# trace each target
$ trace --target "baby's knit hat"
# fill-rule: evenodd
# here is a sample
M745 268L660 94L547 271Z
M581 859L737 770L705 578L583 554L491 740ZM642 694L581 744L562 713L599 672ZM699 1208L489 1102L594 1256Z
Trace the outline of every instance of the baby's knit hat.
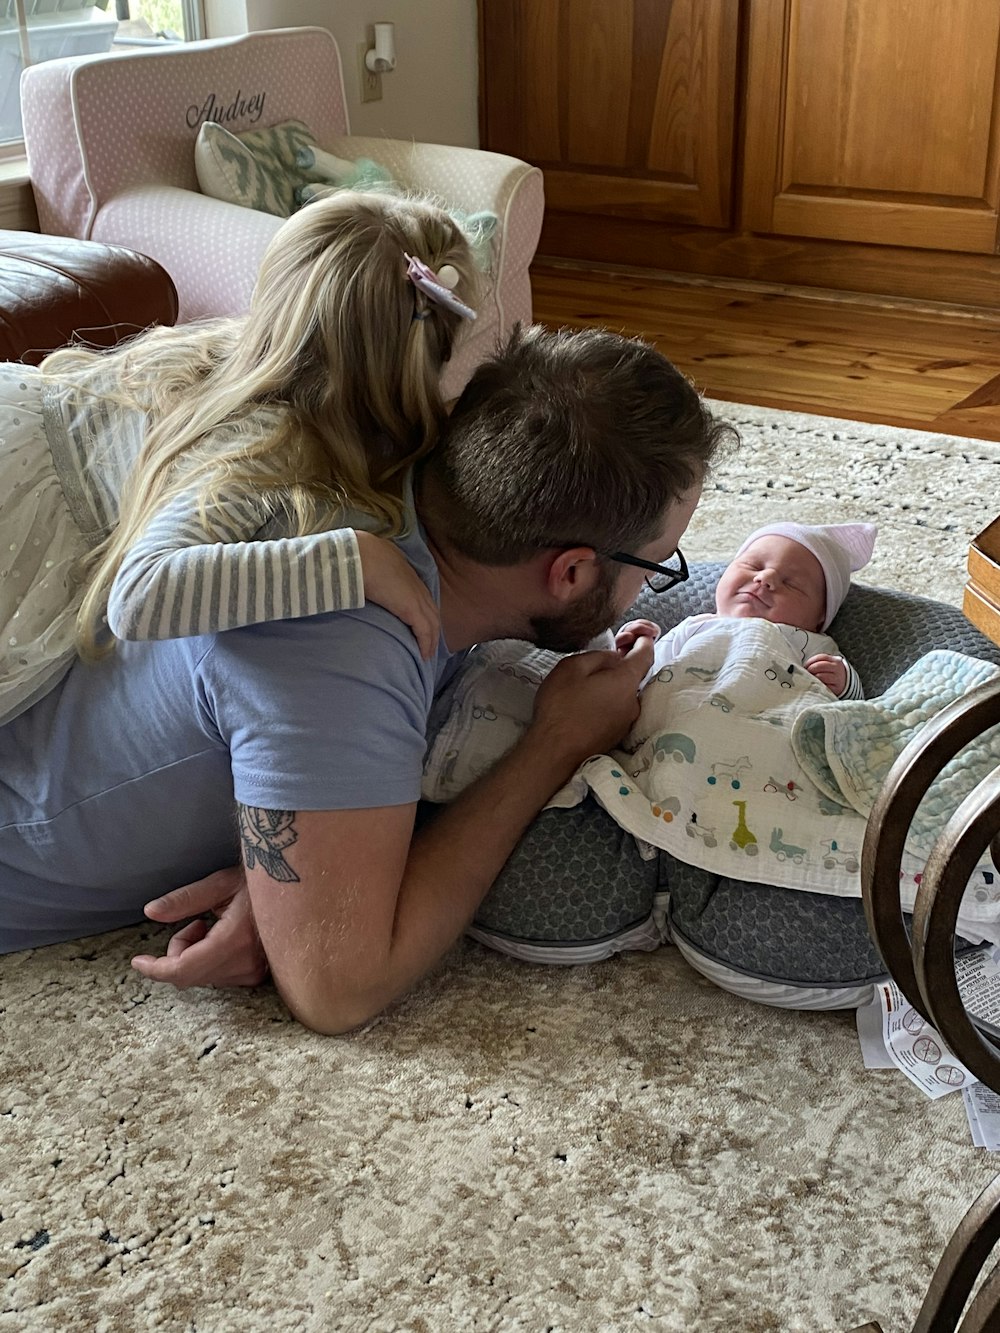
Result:
M871 558L878 530L876 525L868 523L850 523L812 526L787 522L778 522L762 527L751 534L743 543L736 555L740 555L754 542L767 535L786 537L802 545L816 557L824 572L826 587L825 613L822 630L829 626L845 598L850 586L851 574L863 568Z

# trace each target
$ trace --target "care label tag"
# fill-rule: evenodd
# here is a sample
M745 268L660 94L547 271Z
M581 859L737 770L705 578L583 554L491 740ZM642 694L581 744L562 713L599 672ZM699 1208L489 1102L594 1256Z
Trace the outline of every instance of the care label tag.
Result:
M882 1022L882 1006L877 987L873 987L872 1000L856 1009L856 1022L863 1060L864 1068L871 1069L895 1068L894 1062L889 1055L883 1039Z
M976 1082L971 1087L963 1088L963 1098L974 1145L992 1152L1000 1151L1000 1094L993 1091L980 1082Z
M894 982L880 982L877 989L882 1012L882 1034L886 1050L895 1066L929 1097L935 1099L974 1084L978 1081L950 1052L935 1029L911 1006Z
M994 1036L1000 1036L1000 946L988 946L981 949L968 951L955 959L955 969L956 979L962 999L969 1014L981 1028Z

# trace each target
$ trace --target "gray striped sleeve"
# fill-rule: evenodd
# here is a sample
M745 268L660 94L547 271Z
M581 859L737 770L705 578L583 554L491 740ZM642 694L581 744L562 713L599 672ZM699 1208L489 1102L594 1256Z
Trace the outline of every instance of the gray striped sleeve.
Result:
M256 534L276 513L266 494L243 497L208 507L203 514L193 493L184 493L157 515L123 560L110 592L107 614L110 630L121 639L170 639L224 630L246 625L360 607L365 600L358 540L352 529L331 530L299 537L254 540Z
M838 697L843 700L864 700L864 693L861 680L856 670L848 660L841 657L847 670L847 682L844 690Z

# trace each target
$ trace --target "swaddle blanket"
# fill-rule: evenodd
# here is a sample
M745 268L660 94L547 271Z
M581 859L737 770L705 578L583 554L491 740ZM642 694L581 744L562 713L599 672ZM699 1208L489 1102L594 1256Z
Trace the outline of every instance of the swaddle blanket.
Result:
M935 650L923 656L879 698L840 703L835 708L823 701L801 711L793 725L791 736L793 752L814 786L826 796L868 817L883 781L895 759L920 728L944 706L965 696L971 689L1000 675L995 665L948 650ZM914 816L907 840L907 849L925 859L945 823L964 798L1000 764L1000 728L993 728L970 744L945 767L929 789Z
M996 669L974 659L961 659L961 666L936 661L920 674L920 706L906 708L915 688L909 671L881 701L840 703L794 659L777 628L761 620L721 620L687 643L672 664L654 672L642 692L640 716L619 750L591 757L549 806L574 806L590 792L648 852L661 847L681 860L719 875L825 894L860 897L860 858L870 800L893 758L930 715ZM534 691L557 657L506 641L479 651L457 681L448 717L430 749L423 793L430 800L449 800L512 746L530 721ZM970 938L1000 942L1000 884L988 860L976 871L963 905L958 928ZM929 829L940 829L960 798L958 785L946 780L903 859L901 886L902 906L911 909L925 860ZM865 776L866 748L878 733L878 772ZM829 752L849 736L847 764ZM992 767L1000 760L990 749L977 762ZM973 783L969 770L961 794ZM804 764L792 741L797 734Z

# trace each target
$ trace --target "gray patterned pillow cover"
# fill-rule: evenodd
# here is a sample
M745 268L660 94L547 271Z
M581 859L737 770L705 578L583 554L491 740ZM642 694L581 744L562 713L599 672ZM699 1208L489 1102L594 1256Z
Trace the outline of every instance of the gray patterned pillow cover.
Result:
M311 131L302 121L290 120L274 126L234 135L220 125L209 121L202 125L195 144L195 167L201 193L227 202L286 218L298 209L296 191L310 179L310 174L297 165L297 155L304 147L315 147L315 141Z

